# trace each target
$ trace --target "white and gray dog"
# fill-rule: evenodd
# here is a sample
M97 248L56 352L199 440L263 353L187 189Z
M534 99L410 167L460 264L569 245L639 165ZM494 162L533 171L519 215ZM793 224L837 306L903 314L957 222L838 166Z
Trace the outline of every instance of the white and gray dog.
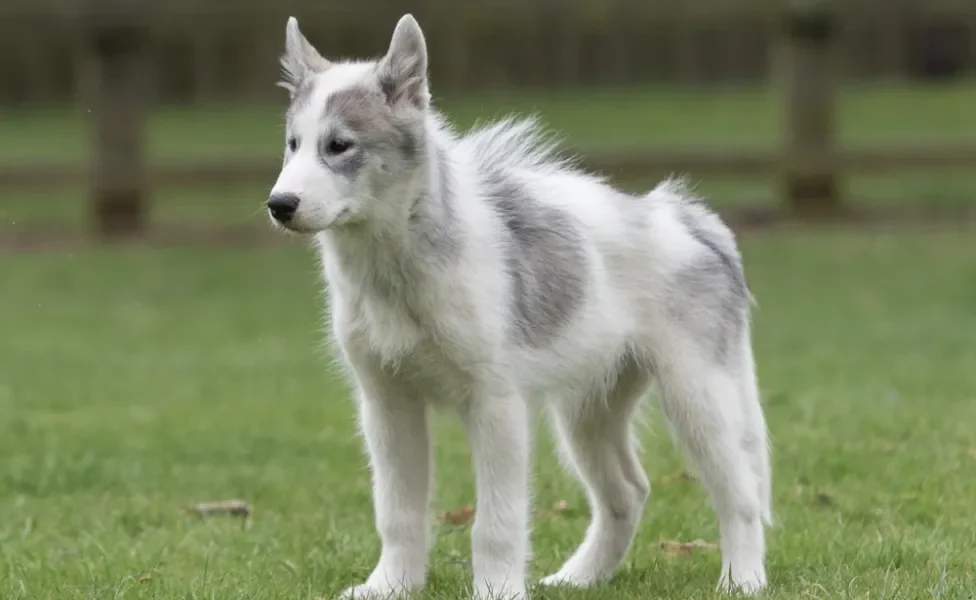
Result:
M472 540L474 598L525 598L529 542L530 402L539 401L548 411L566 461L587 491L592 519L581 545L557 572L541 580L544 585L588 586L611 576L628 552L649 494L649 482L639 462L633 430L643 397L655 381L667 422L707 488L720 523L722 566L719 587L754 592L766 585L764 527L771 522L770 465L767 432L758 396L750 330L750 297L733 233L678 182L669 180L643 196L626 194L561 159L533 120L508 119L459 136L430 105L426 40L415 18L406 14L397 24L386 56L374 61L329 61L304 38L294 17L287 22L282 85L290 92L284 164L267 204L272 221L294 232L313 235L319 248L330 301L331 330L356 391L360 421L371 464L376 526L383 545L378 564L366 581L343 592L343 597L390 597L424 586L431 535L429 505L433 467L428 415L436 407L456 409L469 435L477 484Z

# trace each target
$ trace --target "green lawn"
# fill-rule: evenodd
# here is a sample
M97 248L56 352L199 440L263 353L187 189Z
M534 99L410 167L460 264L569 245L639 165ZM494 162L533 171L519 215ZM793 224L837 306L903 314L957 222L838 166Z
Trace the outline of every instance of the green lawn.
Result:
M781 126L781 100L772 89L727 89L677 90L670 88L641 88L633 89L546 93L529 91L442 98L437 104L463 129L475 122L512 112L540 114L544 122L572 145L585 149L667 146L775 147ZM839 136L843 143L927 142L976 140L976 80L944 86L908 86L897 84L845 87L838 101ZM160 163L211 158L274 157L282 145L283 92L281 105L216 106L207 108L163 108L152 113L148 135L150 159ZM89 158L88 114L84 108L0 112L0 166L52 161L82 162ZM878 177L853 177L847 180L849 196L858 202L928 204L970 203L976 196L976 174L965 171L934 174L893 173ZM204 219L237 223L253 216L273 182L264 187L229 186L218 189L165 189L155 194L156 217L165 220ZM85 192L81 188L55 191L4 190L0 196L0 223L51 222L76 223L85 216ZM775 203L778 191L773 180L736 181L690 173L717 205ZM655 181L651 178L618 182L632 190L648 189Z
M332 371L321 333L321 294L313 256L304 247L269 250L90 251L70 254L0 254L0 599L114 598L304 599L328 594L365 577L377 556L377 540L372 531L368 479L347 393ZM976 583L976 247L967 235L903 235L793 234L743 240L747 268L757 300L756 347L765 404L775 444L775 498L778 526L769 535L770 598L972 599ZM651 404L644 462L656 486L639 538L618 578L589 592L539 592L535 598L710 599L720 566L714 549L672 558L660 549L660 540L716 540L716 522L698 485L673 476L684 468ZM587 522L583 494L557 466L544 436L536 460L536 500L540 510L564 499L566 512L535 519L533 578L558 566L580 540ZM448 414L438 420L438 485L435 512L473 502L473 482L461 429ZM460 598L470 576L468 528L441 526L433 553L429 590L422 598ZM247 526L230 517L201 522L183 511L192 502L236 497L252 501L256 513Z

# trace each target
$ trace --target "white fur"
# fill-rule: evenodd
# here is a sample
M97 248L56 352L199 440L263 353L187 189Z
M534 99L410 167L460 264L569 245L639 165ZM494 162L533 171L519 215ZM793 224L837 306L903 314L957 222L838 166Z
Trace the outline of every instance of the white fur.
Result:
M748 326L737 338L727 362L718 361L709 348L675 320L672 309L681 271L711 251L693 237L683 219L690 217L737 257L733 235L677 182L667 181L643 197L628 196L554 158L531 121L508 121L459 137L423 106L428 154L425 168L368 197L361 187L317 166L313 150L288 160L274 190L303 196L292 230L316 233L330 298L332 332L356 389L361 426L371 464L377 529L383 541L379 563L365 582L344 592L347 597L384 597L423 586L431 537L428 510L432 473L428 411L433 405L457 410L469 434L477 482L477 511L471 534L475 597L526 597L525 567L529 554L529 450L531 401L547 407L569 467L580 477L591 503L592 521L580 546L560 570L541 583L586 586L610 576L626 556L651 488L636 455L633 422L652 379L659 384L663 412L710 494L721 525L722 583L754 593L766 584L764 524L771 521L767 435L758 396ZM534 201L570 214L578 227L589 266L581 306L555 342L539 347L514 342L510 335L512 282L504 256L509 243L503 224L484 195L483 174L486 167L500 167L519 180ZM418 250L404 217L403 201L425 190L437 198L439 165L450 170L453 222L460 243L453 261L436 262ZM369 76L367 63L335 64L320 74L311 108L295 116L292 127L313 136L322 104L332 94ZM353 205L356 226L339 227L334 216ZM390 295L377 293L376 281L399 281L410 278ZM437 149L447 154L446 164L435 161Z

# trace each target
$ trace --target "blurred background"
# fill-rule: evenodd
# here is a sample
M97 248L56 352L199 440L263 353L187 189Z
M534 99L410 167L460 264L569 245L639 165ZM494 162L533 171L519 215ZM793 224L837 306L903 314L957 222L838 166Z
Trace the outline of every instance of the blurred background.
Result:
M412 11L427 35L434 102L460 127L511 112L536 113L590 166L627 190L647 190L667 174L687 174L739 235L756 308L756 358L774 446L777 529L770 542L771 598L876 597L880 589L910 597L971 597L976 559L976 436L976 247L969 232L976 212L976 1L958 0L0 0L0 565L0 597L299 598L336 590L367 574L377 548L369 511L369 480L354 427L353 405L322 341L322 286L313 254L302 241L272 231L263 207L280 165L287 93L276 86L288 15L327 58L381 56L401 14ZM615 598L703 598L712 588L719 561L713 550L674 560L659 550L659 540L717 539L704 492L692 486L658 418L650 420L646 462L655 485L654 524L643 528ZM532 571L540 575L566 557L586 526L585 499L539 439L537 504L569 508L538 523ZM449 510L474 501L464 431L446 423L439 433L437 511ZM467 584L464 528L445 528L435 549L435 583L442 590ZM189 519L181 509L191 502L233 498L251 501L256 516L247 527Z
M705 190L722 208L804 206L818 212L868 205L958 208L972 199L976 158L976 5L966 0L796 0L568 0L402 1L398 0L176 0L158 3L133 0L5 0L0 8L0 215L4 239L45 225L81 225L101 215L103 229L144 229L151 223L210 221L223 226L257 224L242 207L257 209L278 168L285 93L275 85L286 17L296 15L305 34L329 57L378 56L384 52L393 26L406 9L416 14L427 34L435 100L461 126L510 111L537 112L595 167L629 187L646 187L662 175L680 171L704 182Z

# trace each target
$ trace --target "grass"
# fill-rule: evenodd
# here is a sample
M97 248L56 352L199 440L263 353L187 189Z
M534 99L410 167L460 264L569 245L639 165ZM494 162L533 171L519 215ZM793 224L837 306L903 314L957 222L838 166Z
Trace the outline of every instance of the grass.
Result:
M774 147L780 128L780 99L770 88L679 90L668 88L637 88L626 90L588 90L554 93L528 91L442 98L438 103L461 128L508 112L539 113L547 125L565 137L566 141L585 149L644 147L650 145ZM922 141L959 141L976 139L976 84L975 80L942 86L866 85L844 87L838 101L839 136L842 143L869 144ZM201 108L160 108L151 114L148 138L150 160L161 163L216 158L275 156L282 143L282 105L248 105ZM49 161L81 162L89 159L88 113L82 108L0 112L0 166ZM976 175L962 170L939 175L902 173L847 179L849 197L861 202L915 204L972 202L976 188ZM164 189L155 196L156 216L162 220L210 220L238 222L252 217L267 194L266 187L227 186L219 189ZM58 191L12 191L0 196L0 223L54 222L77 224L85 218L85 191L78 188ZM769 178L743 182L701 177L691 174L702 183L701 189L718 205L767 204L777 200L776 182ZM632 190L649 189L654 178L618 182Z
M377 556L366 471L345 386L330 372L320 330L322 306L314 259L304 247L269 250L149 250L0 256L0 457L0 599L300 599L329 594L366 576ZM964 599L976 591L976 401L976 249L967 235L791 235L744 239L746 265L758 303L755 343L764 399L775 446L775 497L778 525L769 535L770 598ZM710 599L720 564L714 549L673 558L660 550L660 540L716 540L717 526L699 486L672 476L684 469L652 405L644 459L655 488L638 540L617 579L587 592L539 592L535 598ZM565 513L535 519L533 578L558 566L580 540L587 521L583 493L556 465L547 437L539 436L535 498L540 509L565 500ZM458 424L446 413L437 419L438 485L433 509L438 512L473 502L473 483L466 446ZM470 579L468 527L439 527L428 589L420 598L461 598ZM233 497L252 501L256 514L246 525L235 519L196 520L183 510L191 502Z
M0 508L0 599L151 598L308 598L333 592L366 577L377 555L366 470L346 389L330 370L321 330L321 295L314 262L305 248L269 250L92 251L70 254L0 254ZM797 234L744 240L746 263L757 299L756 348L767 413L774 437L777 526L770 534L770 598L974 598L976 553L976 371L976 248L962 235L867 236ZM770 146L778 130L777 98L764 90L684 91L646 89L549 95L536 93L443 99L442 105L461 126L508 111L537 112L571 142L587 148L639 146L647 143ZM681 462L652 406L644 459L656 488L643 528L623 570L613 582L587 592L540 591L536 598L710 598L720 562L714 549L676 557L661 550L660 540L716 540L716 525L702 490L679 477ZM852 144L976 138L976 84L941 88L849 87L841 97L841 139ZM150 125L150 156L156 161L267 155L281 144L279 106L157 110ZM0 113L0 164L87 160L85 114L79 109ZM535 519L532 577L554 570L578 543L587 522L584 496L557 467L547 438L540 435L535 496L540 510L565 500L567 511ZM155 196L157 219L263 223L264 188L238 185L212 189L167 189ZM851 196L875 202L971 202L976 192L972 173L936 177L902 174L849 180ZM439 416L437 513L474 502L466 442L451 415ZM53 192L5 192L0 198L0 225L80 221L86 216L82 189ZM462 598L470 577L468 527L440 525L426 598ZM702 188L718 205L775 200L773 182L704 181ZM197 520L183 510L194 501L244 497L257 508L253 520Z

